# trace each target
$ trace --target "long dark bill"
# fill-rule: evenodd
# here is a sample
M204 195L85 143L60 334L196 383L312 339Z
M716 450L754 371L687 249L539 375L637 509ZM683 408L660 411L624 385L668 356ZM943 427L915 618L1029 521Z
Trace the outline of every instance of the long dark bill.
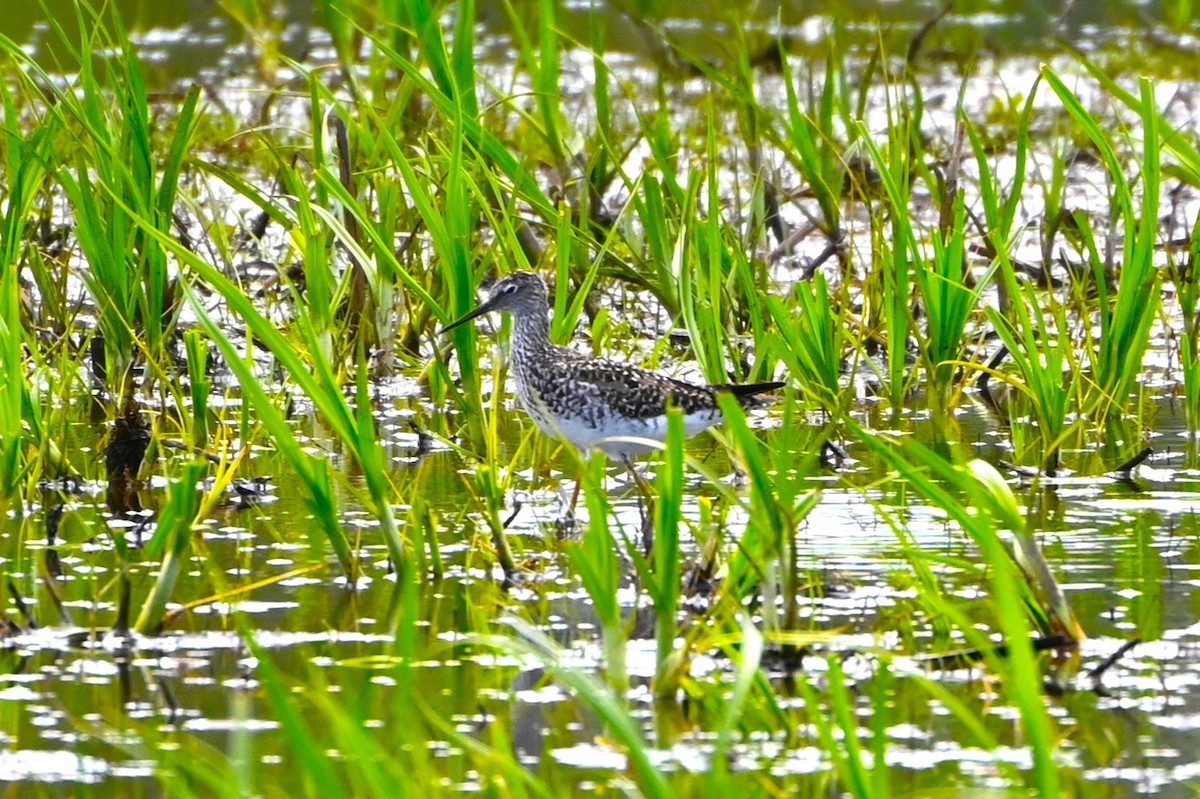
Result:
M489 312L493 303L485 302L463 316L443 327L438 331L438 335L442 335Z

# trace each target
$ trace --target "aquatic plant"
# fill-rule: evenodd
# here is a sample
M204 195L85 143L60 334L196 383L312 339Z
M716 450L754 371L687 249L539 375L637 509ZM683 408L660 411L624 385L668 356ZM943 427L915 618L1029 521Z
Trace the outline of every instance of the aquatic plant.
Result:
M930 401L938 411L944 413L950 406L950 394L956 365L965 342L965 329L969 318L978 301L980 289L971 290L966 285L966 211L964 195L961 191L954 191L950 199L949 228L933 236L934 251L931 260L920 259L915 261L915 279L927 321L925 334L921 340Z
M1197 316L1200 311L1200 283L1196 271L1200 256L1200 219L1198 225L1193 228L1186 263L1172 263L1171 278L1177 293L1183 324L1182 336L1178 340L1183 378L1186 419L1190 430L1195 431L1200 430L1200 325Z
M22 488L29 473L28 465L37 459L31 456L31 451L40 447L43 436L40 409L32 394L23 348L25 327L20 276L30 217L36 198L47 175L46 163L59 124L55 117L45 118L24 136L15 124L19 116L13 93L6 84L0 84L4 115L4 164L7 181L2 234L0 238L0 519L11 510L22 513L24 501Z
M890 126L886 152L875 142L860 122L857 132L875 165L884 194L877 201L880 211L871 215L871 272L864 284L867 329L872 331L882 327L885 333L885 365L883 383L892 408L900 408L916 378L916 372L908 368L908 348L912 325L909 307L913 292L913 261L922 258L913 229L909 206L912 176L911 153L912 126L918 123L912 116L919 117L919 105L910 116L907 112L896 124ZM891 225L884 226L885 218Z
M79 69L77 92L50 78L37 64L26 58L25 66L39 76L51 95L45 98L76 138L77 149L59 158L55 178L71 206L76 223L75 236L87 268L80 271L97 309L96 330L103 343L103 374L118 416L135 412L135 364L144 357L150 381L165 370L166 348L171 339L179 305L178 287L169 274L166 251L155 237L144 234L137 222L143 219L164 236L172 231L178 182L191 137L200 90L192 87L174 117L175 131L161 163L154 163L153 125L144 76L120 19L114 12L107 18L82 3L78 7L80 28L96 30L102 37L111 24L112 41L82 37L74 57ZM95 73L95 45L121 47L122 57L104 74Z
M603 487L604 473L604 458L598 455L592 458L586 470L579 479L586 480L585 497L589 522L579 541L566 544L566 553L581 584L588 594L600 624L605 654L604 665L609 683L622 697L628 686L625 652L628 640L618 599L621 573L609 521L611 506Z
M789 376L798 381L806 395L828 413L836 415L843 410L849 395L842 389L841 370L847 348L845 342L847 335L844 327L835 315L833 303L824 276L818 273L812 281L797 283L794 291L798 302L794 310L785 302L773 297L767 299L767 306L777 328L772 336L774 352L787 367Z
M1121 226L1123 238L1117 293L1109 299L1103 265L1094 257L1091 264L1098 293L1099 339L1088 348L1094 383L1086 407L1103 419L1120 413L1142 367L1143 356L1149 343L1150 328L1161 302L1160 281L1154 260L1158 229L1160 174L1159 120L1152 85L1145 79L1140 80L1140 112L1143 132L1140 165L1140 213L1135 210L1133 191L1124 175L1121 162L1098 121L1079 101L1052 69L1043 68L1042 76L1096 148L1113 184L1113 224Z

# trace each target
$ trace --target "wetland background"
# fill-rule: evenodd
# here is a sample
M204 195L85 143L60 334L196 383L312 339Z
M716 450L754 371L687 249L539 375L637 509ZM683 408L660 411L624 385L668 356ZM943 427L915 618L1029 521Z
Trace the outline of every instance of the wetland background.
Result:
M1200 716L1195 509L1200 391L1196 319L1200 158L1196 145L1200 43L1191 3L749 4L352 2L16 3L0 17L3 132L0 190L0 547L5 629L0 641L0 777L11 796L575 795L1194 795L1200 770L1193 753ZM436 336L435 329L471 308L487 275L534 267L552 281L557 340L699 381L788 380L774 407L643 459L654 503L641 502L620 465L581 460L535 431L507 391L502 323ZM567 524L563 498L582 478L585 507ZM648 556L637 545L650 524L656 544Z

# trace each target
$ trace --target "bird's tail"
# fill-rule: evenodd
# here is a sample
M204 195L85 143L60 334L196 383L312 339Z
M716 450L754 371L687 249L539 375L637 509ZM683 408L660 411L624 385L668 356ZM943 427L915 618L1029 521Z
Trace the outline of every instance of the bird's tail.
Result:
M785 386L784 382L773 381L747 384L730 384L713 386L718 392L728 392L734 395L742 406L748 408L758 407L767 403L769 399L759 397L759 395L779 389Z

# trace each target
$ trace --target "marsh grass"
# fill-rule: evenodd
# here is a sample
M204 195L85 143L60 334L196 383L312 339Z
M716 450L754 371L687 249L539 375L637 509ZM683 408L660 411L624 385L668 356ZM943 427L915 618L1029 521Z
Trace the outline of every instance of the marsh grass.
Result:
M653 578L646 581L645 589L650 596L655 616L656 654L657 664L655 682L655 693L661 697L673 697L678 687L670 666L676 646L676 620L682 593L682 554L680 539L684 494L683 471L683 416L676 409L669 414L663 464L657 476L657 494L654 506L654 537L652 542Z
M600 623L605 653L605 667L611 684L619 690L628 686L628 678L625 665L625 648L627 639L621 609L617 599L621 575L621 571L608 522L611 508L603 488L603 459L599 457L593 459L582 479L587 479L585 495L590 522L580 541L567 545L566 552L583 587L588 593Z
M796 307L791 307L779 298L767 297L767 306L776 326L774 354L783 362L791 376L798 381L805 393L825 411L835 417L843 411L848 396L842 389L841 373L844 354L847 350L845 328L835 316L829 290L823 275L818 273L811 282L799 282L795 287Z
M54 109L78 141L78 148L60 160L54 176L71 206L80 254L89 267L81 273L97 307L96 329L102 339L108 388L119 415L134 408L134 365L139 359L147 362L147 375L161 374L165 367L165 349L174 325L179 299L175 283L169 278L166 252L155 237L145 235L137 225L142 219L162 234L171 233L177 185L192 132L200 88L192 88L174 117L175 131L161 163L155 163L153 154L160 145L152 139L152 124L144 77L118 16L105 19L85 5L79 5L80 28L104 31L112 25L112 40L95 42L84 36L75 57L80 68L79 83L83 95L59 89L53 93ZM92 73L95 45L124 48L115 68L105 76ZM59 82L41 72L42 86L59 87Z
M1194 430L1200 429L1200 328L1197 324L1197 313L1200 308L1200 283L1197 279L1196 268L1200 258L1200 223L1193 229L1189 244L1187 261L1181 264L1177 261L1172 262L1171 278L1176 291L1183 324L1183 334L1179 342L1180 364L1183 375L1185 412L1189 429Z
M869 330L883 329L886 352L883 383L893 409L901 407L915 381L917 372L908 368L908 345L913 322L909 308L913 292L913 258L920 258L909 209L911 179L909 122L907 118L889 127L888 150L884 152L860 122L856 131L875 165L885 195L876 202L887 202L886 213L872 214L871 246L872 274L866 287ZM884 219L891 222L885 227Z
M1113 214L1123 233L1120 276L1116 297L1108 298L1104 270L1095 258L1092 263L1098 293L1099 339L1091 348L1094 388L1086 407L1094 408L1102 419L1120 413L1142 367L1143 356L1149 342L1149 332L1161 301L1160 280L1153 261L1158 231L1158 211L1161 173L1159 119L1151 84L1145 78L1139 82L1140 100L1135 107L1140 114L1142 125L1142 152L1140 160L1141 209L1136 211L1133 193L1124 174L1123 165L1098 122L1079 102L1055 72L1047 68L1043 70L1044 77L1076 122L1080 124L1097 150L1113 184Z
M1020 739L1033 756L1030 774L997 764L1008 783L1057 796L1063 779L1034 636L1081 640L1085 634L1035 539L1039 518L953 435L967 374L987 369L1019 393L1008 408L1009 442L1052 472L1066 444L1139 437L1144 422L1104 426L1129 413L1158 304L1157 219L1164 153L1177 173L1198 183L1200 157L1162 117L1149 80L1129 94L1088 64L1107 92L1137 114L1143 137L1114 135L1053 68L1043 68L1013 124L1015 176L1002 185L984 134L955 111L979 175L944 185L918 87L870 68L855 104L848 85L853 57L835 36L804 93L785 79L774 101L758 82L745 37L737 37L727 66L679 50L671 54L709 89L682 120L666 68L642 97L609 75L603 30L591 29L595 123L576 121L560 90L568 38L552 0L507 7L521 90L499 89L477 61L475 4L323 2L345 84L276 52L264 3L224 3L255 30L260 67L283 63L298 76L299 133L255 130L260 161L237 162L237 149L203 137L216 113L191 86L173 107L154 102L120 20L80 5L80 21L95 32L69 44L77 75L67 83L6 39L0 47L17 78L0 83L4 114L4 234L0 242L0 512L24 508L41 476L62 466L51 439L66 422L40 390L70 405L83 356L61 341L51 346L31 322L20 279L27 274L60 338L103 341L108 418L168 396L177 414L157 427L182 426L185 455L149 459L170 484L144 558L160 567L152 579L133 567L139 553L118 534L120 581L145 596L134 630L149 637L185 619L179 584L188 560L225 601L260 584L235 585L207 558L198 530L258 443L269 443L301 485L316 562L331 554L348 576L370 574L361 552L382 543L395 574L386 606L360 611L386 619L387 651L297 673L278 665L239 610L230 617L253 657L254 688L306 795L419 793L486 778L495 796L559 796L574 776L547 756L527 770L503 724L463 723L463 705L431 692L420 663L497 652L535 662L593 716L641 796L670 796L702 787L713 797L765 781L782 793L804 781L730 768L739 746L756 734L817 741L832 788L856 796L890 796L887 728L901 716L888 700L902 680L940 700L979 746L998 749L985 709L968 706L935 681L895 673L894 655L929 655L915 629L932 626L937 646L969 645L1020 716ZM644 293L686 337L686 355L710 383L787 377L769 433L754 429L732 397L720 397L726 423L709 444L745 476L744 491L685 448L679 414L671 413L645 514L653 549L618 520L603 458L559 457L529 424L515 437L503 390L508 370L468 325L441 341L435 329L471 309L486 273L521 267L554 272L554 339L565 343L586 327L596 348L643 354L621 334L640 322L594 298ZM819 506L827 445L845 437L950 522L970 548L956 560L920 549L895 513L889 515L915 596L903 609L903 652L878 651L868 678L848 675L833 631L804 611L814 589L799 554ZM1055 291L1021 276L1014 262L1035 95L1042 86L1097 150L1112 186L1112 216L1073 225L1096 290ZM454 509L432 497L426 462L401 475L384 452L373 381L397 370L425 381L433 436L473 465L460 476L470 500ZM183 733L151 755L171 795L276 795L247 738L236 737L228 759ZM507 527L515 491L551 462L581 478L588 519L577 540L514 544ZM299 267L279 280L272 310L231 272L238 245L189 182L211 181L278 231L277 262ZM810 276L781 272L768 241L783 218L770 208L774 164L787 165L817 208L811 223L839 257ZM546 594L523 547L531 546L584 592L599 629L601 656L583 665L541 629ZM922 382L940 432L932 449L866 428L849 368L862 362L874 374L880 403L898 420ZM48 197L65 200L71 223L68 263L87 290L94 326L69 305L56 264L30 242ZM1193 263L1173 272L1183 312L1182 368L1190 425L1199 423ZM463 564L501 567L505 585L539 597L523 604L500 592L474 605L449 575ZM654 679L631 676L627 661L640 610L621 601L629 587L653 617ZM658 761L685 727L706 743L710 775L663 770ZM1143 535L1137 562L1147 631L1161 630L1152 597L1161 566ZM237 418L213 399L210 347L236 380ZM962 570L985 597L969 604L948 590L939 565ZM1047 208L1061 208L1067 166L1057 154L1043 188ZM1006 366L982 367L977 343L992 331L1011 353ZM291 416L295 402L311 408L328 442L318 450ZM692 572L715 582L700 611L683 613ZM364 507L378 525L352 539L342 513ZM199 247L179 236L181 207L206 229ZM171 355L185 310L186 385ZM723 660L716 676L696 676L694 660L715 653ZM447 558L440 540L451 527L470 552ZM884 99L880 128L864 122L868 95ZM428 751L433 736L462 751L446 761ZM458 592L453 627L437 616L446 595ZM644 684L654 697L652 726L635 697ZM986 240L987 264L972 263L967 244ZM936 221L914 201L920 192L936 199ZM748 176L726 153L745 145ZM802 669L815 646L823 669Z
M42 122L25 136L13 126L7 126L5 132L5 173L8 179L3 235L0 239L0 518L13 509L23 512L23 498L20 492L28 464L35 462L25 451L39 447L40 409L32 400L30 385L22 352L24 321L22 317L21 289L18 278L22 260L22 245L39 188L46 175L46 153L55 134L57 122L52 118ZM18 116L16 99L6 84L0 86L5 119L14 119Z

